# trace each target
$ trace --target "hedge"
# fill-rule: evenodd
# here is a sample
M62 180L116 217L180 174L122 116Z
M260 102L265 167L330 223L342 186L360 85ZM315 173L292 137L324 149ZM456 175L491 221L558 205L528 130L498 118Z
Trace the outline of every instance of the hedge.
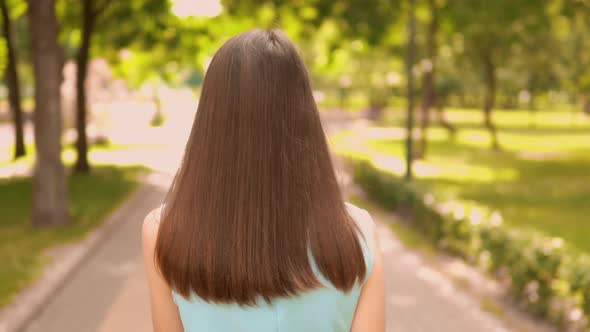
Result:
M407 216L409 225L429 239L434 245L451 253L462 257L470 263L478 266L491 274L508 287L515 300L537 315L543 316L569 330L580 331L588 329L590 318L590 258L576 253L568 249L561 239L548 237L533 231L519 231L504 225L500 214L477 206L468 206L454 201L444 202L437 202L433 195L425 193L391 173L377 168L365 160L353 160L355 183L361 187L370 199L387 209L394 210Z

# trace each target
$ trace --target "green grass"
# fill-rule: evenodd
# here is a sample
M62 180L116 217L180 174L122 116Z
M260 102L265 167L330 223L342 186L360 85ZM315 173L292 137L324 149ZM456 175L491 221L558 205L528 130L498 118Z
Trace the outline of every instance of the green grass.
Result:
M540 110L533 112L527 110L507 109L494 110L492 118L495 124L504 129L531 129L540 128L545 130L587 128L588 124L587 118L583 120L584 117L575 106L570 106L555 110ZM483 121L483 113L481 109L469 109L447 108L445 112L446 117L450 123L461 128L476 128L480 127ZM394 126L405 124L405 111L395 111L389 112L385 115L384 124ZM436 122L437 115L432 115L432 119Z
M8 304L19 289L28 284L37 277L48 260L44 253L47 248L59 244L80 240L91 230L102 222L106 215L120 204L139 184L139 175L145 172L145 168L137 166L130 167L96 166L90 175L71 175L68 180L68 191L70 202L70 213L72 217L72 225L54 228L35 228L31 226L30 219L32 183L30 178L22 178L0 179L0 198L3 208L2 218L0 222L0 260L2 264L0 276L0 306Z
M503 114L499 134L502 151L494 151L489 148L489 138L485 129L477 128L460 129L457 139L451 141L443 129L437 128L430 131L427 159L416 163L417 184L435 193L437 197L478 204L501 212L506 223L517 228L538 230L546 234L563 238L571 246L590 254L590 160L590 118L582 118L574 125L569 126L548 116L534 130L521 123L527 113L519 112L511 115ZM333 139L339 151L372 158L378 165L383 156L403 158L404 144L402 137L365 138L360 132L348 132ZM450 118L460 119L469 123L471 112L450 112ZM358 142L355 147L350 141Z
M12 165L19 163L33 164L36 149L34 144L26 144L26 149L27 155L16 160L13 160L13 147L5 147L4 149L0 149L0 167ZM111 151L132 150L151 149L164 147L164 145L142 144L129 144L109 143L107 144L95 144L90 147L89 152L91 156L93 151ZM66 162L73 162L75 159L75 146L72 144L62 146L62 159Z

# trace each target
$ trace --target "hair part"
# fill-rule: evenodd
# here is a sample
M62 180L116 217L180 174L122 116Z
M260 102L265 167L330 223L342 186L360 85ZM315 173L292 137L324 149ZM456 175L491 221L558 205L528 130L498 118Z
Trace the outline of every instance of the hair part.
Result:
M346 210L335 175L328 147L312 92L307 71L294 45L280 30L251 30L232 38L221 47L212 59L206 74L198 107L183 159L166 199L157 238L155 259L166 282L178 293L187 298L194 293L206 301L255 305L261 298L268 302L274 298L292 296L323 286L312 269L312 261L336 289L348 291L365 277L366 267L359 239L358 227Z

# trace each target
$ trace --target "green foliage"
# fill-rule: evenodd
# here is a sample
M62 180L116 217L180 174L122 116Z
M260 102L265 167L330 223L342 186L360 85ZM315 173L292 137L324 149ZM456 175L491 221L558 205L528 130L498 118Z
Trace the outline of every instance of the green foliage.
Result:
M92 43L92 55L106 58L113 66L117 75L126 79L135 87L144 83L162 81L172 85L183 84L196 73L202 73L208 60L219 46L231 36L254 27L278 27L283 29L299 46L312 75L315 88L331 94L363 94L367 103L359 108L373 105L383 105L390 97L403 95L405 76L402 69L406 39L406 7L403 1L375 0L349 1L309 0L287 1L283 0L247 1L223 0L224 11L218 17L177 17L171 10L172 0L140 0L116 1L96 0L97 7L109 3L98 17ZM588 2L572 0L481 1L457 0L437 0L440 22L437 40L439 50L436 65L436 86L441 104L481 106L485 78L482 65L486 57L491 58L497 70L499 107L517 107L519 94L545 95L551 91L551 97L567 92L570 103L590 90L590 78L587 35L590 30ZM68 59L76 55L81 36L81 3L76 0L58 0L58 11L62 28L60 38ZM419 1L417 9L418 25L418 57L424 59L430 15L426 1ZM418 76L424 74L424 62L419 61L414 69ZM10 0L17 4L15 13L22 12L23 0ZM353 83L343 89L339 86L345 78ZM396 83L389 84L387 79L395 76Z
M586 313L590 312L590 260L586 257L576 259L564 269L564 272L571 281L570 290L576 297L576 299Z
M590 4L586 1L575 1L564 1L562 6L555 21L553 21L554 28L558 33L557 37L561 41L560 56L559 58L563 64L561 68L561 77L566 88L572 91L584 94L590 93L590 55L587 51L590 46L590 42L587 37L590 32Z
M355 161L354 180L370 197L384 207L411 217L409 224L432 241L437 246L461 256L494 274L503 282L507 282L515 298L527 306L531 312L548 317L565 326L582 328L586 326L590 317L590 261L588 257L575 254L564 245L561 239L547 237L534 232L523 232L514 230L502 224L501 216L496 212L490 214L478 207L469 208L456 202L438 202L431 194L422 194L418 188L412 187L392 174L378 169L366 161Z
M320 26L327 20L332 20L345 38L350 39L362 38L372 45L378 44L385 38L391 23L398 16L401 1L377 0L359 0L341 1L319 0L304 1L270 0L261 1L253 0L224 0L223 4L230 14L236 16L250 16L261 8L267 12L266 19L266 26L280 22L286 10L294 13L298 20L306 27L301 30L305 36L311 36L311 28Z
M20 20L26 12L27 8L27 4L25 0L5 0L9 13L10 20L12 21L13 27L16 20ZM2 38L0 41L0 72L4 74L7 64L8 60L7 55L8 57L6 42L5 38L2 34ZM17 48L22 41L23 36L19 34L16 39ZM0 17L0 24L5 24L2 22Z
M509 51L512 44L520 42L522 37L528 34L533 33L546 22L543 15L548 1L528 0L516 1L506 0L473 2L468 0L448 1L447 6L443 8L443 15L448 18L455 29L463 38L463 50L473 55L476 60L485 53L491 53L492 58L499 57Z
M197 34L205 34L204 22L186 22L171 13L169 2L160 0L141 0L119 1L103 0L93 2L96 12L96 20L91 39L91 55L105 58L114 66L115 73L127 79L132 86L137 86L145 81L162 80L172 83L178 82L186 71L181 70L184 64L196 65L195 56L202 40ZM76 55L81 42L81 29L83 21L81 0L62 0L57 2L57 10L62 28L60 37L67 59L73 59Z

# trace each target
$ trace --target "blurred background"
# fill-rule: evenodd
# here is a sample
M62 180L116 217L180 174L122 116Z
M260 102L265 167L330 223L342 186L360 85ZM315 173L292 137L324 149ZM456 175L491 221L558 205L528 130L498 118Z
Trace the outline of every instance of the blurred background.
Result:
M388 331L585 331L590 317L590 43L590 0L124 0L0 0L0 73L0 225L0 331L118 331L150 329L149 310L140 254L140 225L144 215L160 203L179 162L198 102L203 77L215 51L230 37L252 28L280 28L296 43L312 77L314 92L346 198L372 212L381 225L388 284Z

